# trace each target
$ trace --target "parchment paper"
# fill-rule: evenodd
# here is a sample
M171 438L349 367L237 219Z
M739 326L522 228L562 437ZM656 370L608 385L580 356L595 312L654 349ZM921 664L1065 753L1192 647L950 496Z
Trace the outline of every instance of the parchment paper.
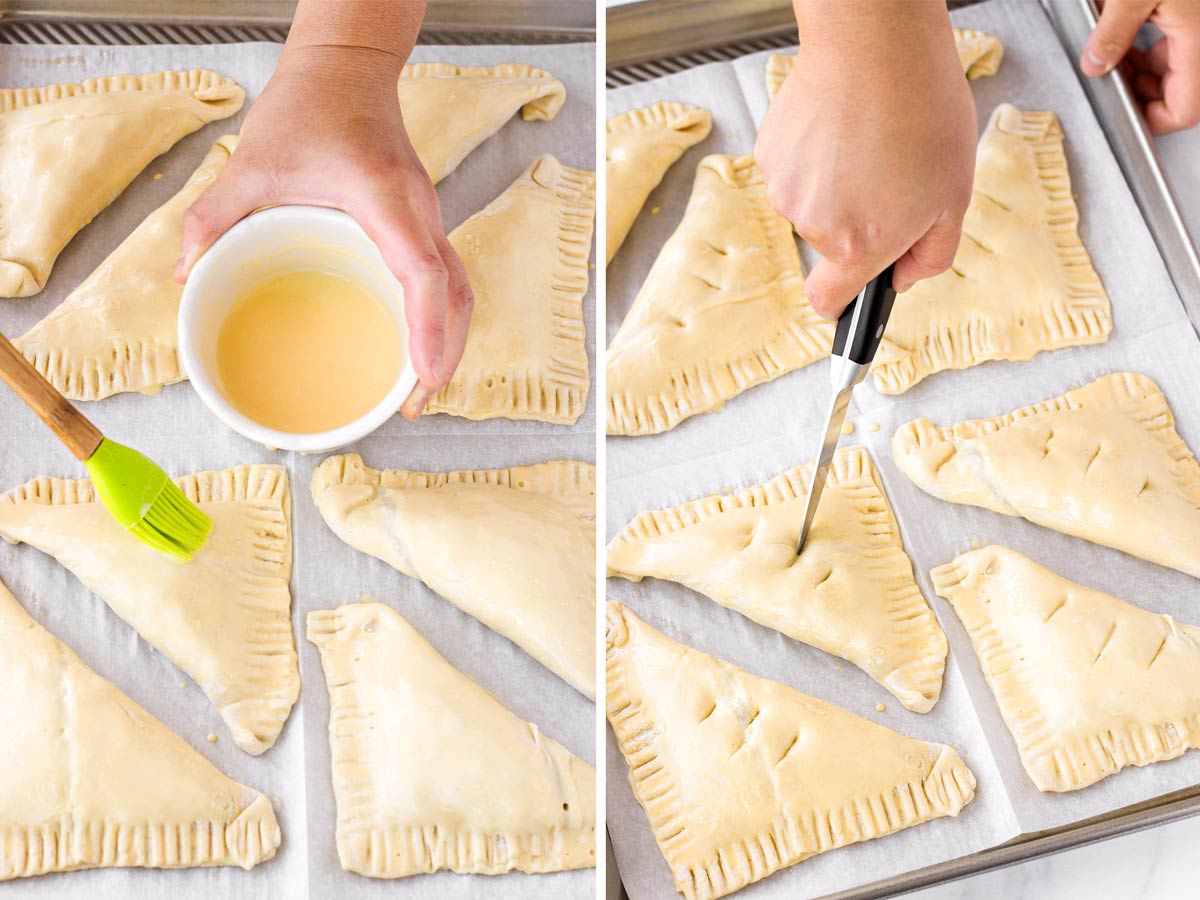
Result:
M951 743L960 749L979 781L976 798L960 815L807 860L740 893L748 897L814 897L859 886L1002 843L1017 835L1071 823L1200 782L1200 754L1121 773L1089 789L1066 795L1041 794L1027 777L964 631L947 603L934 595L927 573L977 542L1006 544L1072 579L1193 624L1200 621L1196 584L1188 576L1018 520L934 499L917 489L892 464L889 440L896 427L922 414L941 424L999 413L1058 394L1114 370L1137 369L1154 377L1168 396L1185 440L1200 448L1200 405L1191 388L1200 376L1200 345L1053 29L1034 0L993 0L953 14L955 25L986 30L1005 42L1005 58L997 77L972 81L981 130L997 104L1008 101L1026 109L1051 109L1061 118L1084 239L1113 302L1115 327L1109 343L1042 354L1027 363L996 363L932 376L899 398L880 396L869 381L857 390L849 417L857 429L842 444L865 443L880 471L923 591L942 623L952 646L942 697L931 714L910 713L855 667L777 634L676 584L609 579L608 592L671 636L912 736ZM823 361L733 398L721 413L694 417L662 436L608 439L607 529L610 538L639 511L759 482L811 458L828 396L828 363ZM661 212L642 215L608 271L607 326L611 339L663 242L676 227L690 194L696 163L709 152L749 153L768 100L764 83L765 52L609 92L607 116L666 98L700 104L714 113L713 134L674 167L646 205ZM641 809L634 800L610 729L607 795L609 828L622 879L633 900L671 897L674 888ZM806 262L816 258L802 245Z
M539 876L460 876L448 873L384 882L345 873L337 863L327 730L328 698L317 652L304 638L306 613L371 594L399 610L449 661L496 695L503 704L594 765L594 705L513 645L422 586L339 542L324 524L309 497L311 473L321 458L269 451L233 434L210 414L186 383L166 388L159 396L121 395L83 408L113 438L138 447L175 474L252 462L281 462L290 471L294 513L293 625L301 662L302 694L276 746L256 760L237 749L202 692L58 564L29 547L0 544L0 577L39 622L226 773L273 796L284 836L278 857L249 872L229 868L164 871L102 870L50 876L6 884L0 890L14 898L253 898L343 897L530 898L593 897L594 870ZM483 65L522 60L555 73L567 86L567 103L553 123L511 121L438 186L445 222L452 228L504 190L539 153L552 152L570 166L594 169L594 45L418 47L412 59ZM585 416L573 427L499 421L476 423L442 414L411 425L398 417L355 448L370 466L440 469L495 467L567 458L595 461L593 399ZM46 290L35 298L0 300L0 329L17 336L55 307L146 215L178 190L219 135L238 131L246 110L239 116L211 124L161 156L61 254ZM280 48L272 43L213 46L99 47L5 47L0 53L0 83L9 86L47 84L121 72L205 66L233 77L255 98L273 71ZM80 478L85 472L8 390L0 394L0 491L43 473ZM585 300L585 322L593 322L594 290ZM204 740L210 730L220 737L215 745Z

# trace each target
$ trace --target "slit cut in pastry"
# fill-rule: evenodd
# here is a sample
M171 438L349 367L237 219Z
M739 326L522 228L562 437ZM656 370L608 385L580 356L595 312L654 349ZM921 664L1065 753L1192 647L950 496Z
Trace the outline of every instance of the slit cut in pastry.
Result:
M54 387L68 399L92 401L123 392L157 393L162 387L185 379L178 356L177 319L183 287L174 281L174 267L182 242L182 219L188 207L216 180L237 144L237 135L220 137L183 189L143 221L80 286L70 293L56 309L13 343Z
M107 207L152 159L169 150L177 141L208 123L234 115L242 106L245 92L230 79L210 71L194 70L104 77L73 84L0 90L0 251L0 297L27 297L42 291L60 252L81 228Z
M1041 792L1065 792L1087 787L1130 765L1141 766L1181 756L1186 750L1200 747L1200 630L1067 580L1005 547L991 546L960 555L953 562L932 570L936 593L949 600L970 635L984 673L1005 722L1016 742L1024 768Z
M273 746L298 696L299 671L290 618L291 514L287 472L281 465L245 465L226 470L196 473L176 480L186 496L212 518L213 529L203 548L186 564L152 550L114 521L95 496L91 482L40 477L0 496L0 537L14 543L26 543L54 557L140 634L201 687L228 726L238 748L257 756Z
M98 867L172 868L231 865L248 869L274 856L282 836L268 797L225 776L193 748L86 665L73 652L32 619L0 583L0 681L4 686L0 715L5 724L0 750L0 881Z
M899 468L919 487L942 500L981 507L1014 516L1200 577L1200 465L1177 431L1166 398L1153 380L1141 373L1113 373L1065 394L1003 415L939 428L922 417L901 427L892 438L893 456Z
M710 134L712 118L708 111L692 105L668 101L661 101L651 106L633 109L609 119L606 124L606 263L610 262L626 238L650 193L658 186L667 171L687 150L703 141Z
M405 65L398 82L399 99L408 133L420 161L435 184L454 171L464 158L495 133L519 110L524 120L553 120L565 101L566 93L562 82L549 73L525 64L506 64L490 67L461 66L437 62Z
M595 469L582 461L556 461L510 469L423 473L395 469L380 471L365 466L357 454L329 456L316 470L312 484L312 497L327 525L347 544L426 584L429 588L530 654L534 659L592 699L595 694Z
M452 232L448 239L463 262L475 299L464 354L450 382L429 401L428 413L450 413L472 419L505 418L541 420L558 424L573 424L584 411L590 381L583 310L595 208L595 173L563 167L552 155L540 156L506 191Z
M960 62L967 77L972 80L994 75L998 72L1003 56L1003 45L1000 40L989 34L974 30L954 28L953 33ZM773 54L767 60L765 77L768 94L773 98L792 69L796 59L795 55Z
M950 746L909 738L783 685L745 672L724 661L670 640L612 601L607 608L606 663L607 715L630 770L629 780L679 890L689 900L706 900L723 896L818 853L878 837L943 816L954 816L973 799L976 778Z
M1059 122L1052 112L1025 112L1005 103L996 108L978 147L974 188L955 262L945 273L922 281L898 298L872 369L876 388L884 394L900 394L928 376L949 369L963 369L991 360L1026 360L1043 351L1107 341L1113 327L1111 304L1078 233L1079 212L1074 201Z
M398 878L446 869L461 873L500 874L514 870L537 873L592 867L596 862L595 770L500 704L498 700L442 658L400 615L379 602L362 602L308 614L308 639L318 647L330 696L330 736L334 790L337 803L336 843L342 869L375 878Z
M665 244L607 351L608 434L641 435L667 431L694 414L720 409L726 400L749 388L827 356L831 349L834 324L821 318L807 302L800 259L790 224L767 203L763 182L751 156L710 155L700 162L691 196L681 224Z
M910 710L927 713L939 698L948 646L945 635L917 585L894 518L873 463L863 447L841 449L834 458L813 526L798 559L795 552L812 464L795 467L766 482L737 493L711 496L671 509L642 513L613 539L608 548L608 573L637 581L646 576L676 581L765 626L853 663L877 681Z

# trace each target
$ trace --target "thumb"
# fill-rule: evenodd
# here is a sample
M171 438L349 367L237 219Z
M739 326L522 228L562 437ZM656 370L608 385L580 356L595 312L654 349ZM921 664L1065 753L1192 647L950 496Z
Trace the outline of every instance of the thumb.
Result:
M234 156L209 188L204 191L184 214L182 226L182 247L174 272L174 281L184 283L194 264L215 241L242 218L268 202L258 188L258 180L238 166Z
M874 260L864 264L842 265L829 258L821 258L813 268L806 280L805 289L810 304L817 313L827 319L836 320L844 309L852 302L867 283L882 270L885 264Z
M918 281L935 276L948 269L955 260L961 236L961 219L943 213L934 224L896 263L893 276L893 287L899 292L906 291Z
M1080 65L1085 75L1092 77L1106 74L1115 68L1131 47L1138 32L1155 7L1155 0L1106 0L1097 25L1081 52Z

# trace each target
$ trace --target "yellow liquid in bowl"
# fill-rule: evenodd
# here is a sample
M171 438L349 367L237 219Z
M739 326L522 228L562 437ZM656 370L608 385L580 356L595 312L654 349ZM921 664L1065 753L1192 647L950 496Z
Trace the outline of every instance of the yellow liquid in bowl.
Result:
M217 343L217 370L228 403L251 420L275 430L300 434L320 432L350 424L378 405L395 385L407 355L400 330L384 306L370 293L352 280L318 270L283 274L255 286L236 300L221 326Z

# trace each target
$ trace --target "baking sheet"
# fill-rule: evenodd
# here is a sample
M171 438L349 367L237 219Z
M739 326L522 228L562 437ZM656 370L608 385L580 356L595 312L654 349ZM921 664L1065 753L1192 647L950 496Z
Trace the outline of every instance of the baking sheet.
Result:
M1015 519L936 500L920 492L893 466L888 442L895 427L922 414L940 424L995 414L1061 393L1111 371L1134 368L1154 377L1169 397L1185 440L1200 447L1200 404L1189 387L1200 382L1200 347L1165 268L1049 22L1036 3L991 1L953 13L955 25L986 30L1003 40L1007 53L997 77L971 81L982 129L995 106L1006 101L1027 109L1052 109L1062 121L1083 238L1113 301L1115 328L1108 344L1045 353L1024 363L997 363L932 376L898 399L880 396L869 382L857 389L849 418L857 430L843 442L866 444L881 474L922 588L947 632L951 653L941 700L926 716L908 712L857 668L765 629L679 585L651 580L637 585L610 578L607 591L671 636L915 737L940 740L958 746L979 780L976 800L956 819L945 819L803 862L744 891L745 897L817 896L869 883L1002 843L1014 836L1079 821L1200 782L1200 754L1121 774L1073 795L1041 795L1026 776L963 630L948 605L933 594L927 572L978 542L1006 544L1072 579L1187 621L1198 622L1195 582L1187 576ZM640 511L759 482L808 459L820 429L828 392L828 363L823 361L732 398L721 413L693 417L665 435L607 440L607 531L610 538ZM707 153L749 153L768 100L763 78L767 52L611 91L606 116L664 99L696 103L714 112L713 134L669 171L608 271L607 330L611 339L659 249L683 215L697 162ZM671 879L634 798L609 731L608 823L622 879L633 900L672 896ZM802 245L806 263L816 257Z
M252 462L282 463L290 471L294 512L293 626L300 655L302 694L276 746L257 760L237 750L203 693L57 563L28 547L0 544L0 577L38 621L230 776L273 795L284 836L278 857L249 872L228 868L167 871L102 870L56 875L5 884L2 892L14 898L218 897L271 898L322 897L551 898L595 896L593 869L550 875L462 876L446 873L381 882L343 872L337 862L327 733L328 699L316 649L304 639L307 611L338 606L368 592L399 610L449 661L580 757L595 764L594 705L511 644L414 581L338 542L308 499L311 474L322 458L269 451L231 432L210 415L186 383L167 387L159 396L121 395L83 408L107 434L138 447L175 474ZM555 46L417 47L412 60L484 65L521 60L554 72L567 86L567 102L554 122L510 122L438 186L445 222L450 229L503 191L539 153L552 152L566 165L594 169L594 44ZM569 457L595 462L594 400L589 398L588 413L573 427L498 421L476 423L441 414L412 425L398 417L354 448L370 466L440 469L498 467ZM0 300L0 329L17 336L51 310L148 214L178 190L218 136L239 130L246 109L239 116L208 125L157 160L63 252L44 292L34 298ZM6 47L0 50L0 85L19 86L72 81L103 74L208 67L237 79L251 100L259 94L273 70L281 47L266 43L211 46L97 47ZM0 390L0 491L43 473L80 478L85 472L10 392ZM594 322L594 287L585 300L585 323ZM210 730L220 737L215 745L204 740Z

